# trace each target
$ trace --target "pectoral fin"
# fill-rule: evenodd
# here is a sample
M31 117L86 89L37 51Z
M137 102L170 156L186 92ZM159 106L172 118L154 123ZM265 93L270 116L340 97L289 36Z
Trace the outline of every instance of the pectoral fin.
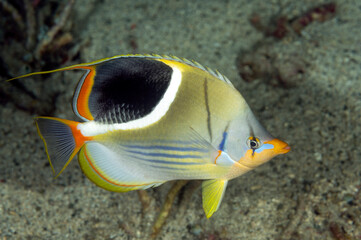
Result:
M210 218L218 209L222 200L228 181L228 180L219 179L216 179L212 180L208 180L203 182L202 187L202 193L203 207L206 214L207 218Z

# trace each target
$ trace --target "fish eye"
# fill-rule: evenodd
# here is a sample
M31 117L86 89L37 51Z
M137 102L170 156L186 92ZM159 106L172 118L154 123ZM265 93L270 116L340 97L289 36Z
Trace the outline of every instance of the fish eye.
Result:
M258 138L256 137L250 137L247 141L247 143L248 147L254 150L260 147L260 142Z

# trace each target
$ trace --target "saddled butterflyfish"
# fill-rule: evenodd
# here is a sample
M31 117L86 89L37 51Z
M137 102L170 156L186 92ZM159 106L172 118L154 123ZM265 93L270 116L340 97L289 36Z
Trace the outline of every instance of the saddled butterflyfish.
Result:
M264 163L277 155L289 152L290 148L287 143L275 138L265 130L255 117L245 100L232 84L228 78L218 72L203 66L196 62L171 56L149 55L121 55L88 63L80 64L54 70L27 74L13 79L35 75L75 69L86 70L75 91L73 101L73 111L83 122L78 122L52 117L39 117L35 119L39 134L45 145L47 155L54 173L57 177L77 154L82 172L98 186L107 190L118 192L124 192L154 187L171 180L203 180L202 189L203 208L208 218L218 209L224 194L228 181L241 175Z

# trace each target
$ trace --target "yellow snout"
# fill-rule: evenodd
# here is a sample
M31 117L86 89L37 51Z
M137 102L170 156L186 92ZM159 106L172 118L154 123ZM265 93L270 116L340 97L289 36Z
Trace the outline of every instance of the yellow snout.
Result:
M274 157L278 155L288 153L291 149L289 145L285 142L282 141L278 139L273 139L269 141L265 141L260 148L253 150L251 149L247 150L246 154L238 161L241 164L250 168L254 168L268 161Z

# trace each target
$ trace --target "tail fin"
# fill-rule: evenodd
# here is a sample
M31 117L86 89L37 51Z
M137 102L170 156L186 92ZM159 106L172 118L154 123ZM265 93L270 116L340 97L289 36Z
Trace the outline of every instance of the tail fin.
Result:
M70 162L79 151L84 144L86 140L89 140L89 137L84 137L81 133L77 128L78 122L56 118L48 117L36 117L35 120L38 131L39 134L44 143L50 164L52 168L53 172L56 177L65 169Z

